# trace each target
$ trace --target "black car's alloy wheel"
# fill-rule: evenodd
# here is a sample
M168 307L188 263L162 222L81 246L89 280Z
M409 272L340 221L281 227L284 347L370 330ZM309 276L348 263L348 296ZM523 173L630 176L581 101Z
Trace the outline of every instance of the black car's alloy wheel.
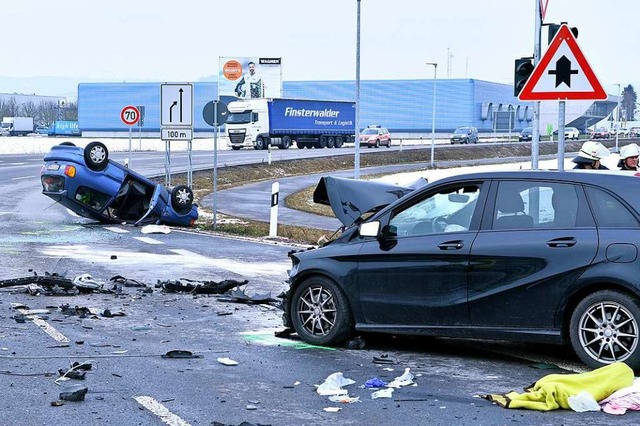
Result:
M570 327L570 337L573 348L582 361L591 367L596 368L619 361L625 362L632 368L640 368L640 350L639 346L640 332L639 326L640 316L640 308L637 300L619 292L608 290L594 293L588 296L578 304L571 318Z
M317 276L306 279L295 291L291 303L291 318L294 328L301 339L308 343L318 345L327 345L340 343L348 338L351 331L352 323L347 300L343 292L329 279Z

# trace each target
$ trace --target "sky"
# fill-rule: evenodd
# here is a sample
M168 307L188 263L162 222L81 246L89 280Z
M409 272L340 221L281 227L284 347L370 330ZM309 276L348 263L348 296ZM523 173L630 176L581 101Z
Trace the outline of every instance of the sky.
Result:
M0 63L0 92L60 95L81 82L178 82L217 81L219 57L282 57L283 80L355 80L356 71L358 0L246 0L235 2L208 0L54 0L7 1L2 7L4 44L3 59ZM471 78L508 84L513 82L514 59L533 55L536 0L360 0L360 78L364 80L379 79L433 79L434 68L425 63L437 62L437 78ZM579 29L578 44L607 92L617 94L617 84L640 86L640 54L637 25L640 14L640 0L548 0L545 23L567 22ZM546 28L542 30L543 50L547 43Z

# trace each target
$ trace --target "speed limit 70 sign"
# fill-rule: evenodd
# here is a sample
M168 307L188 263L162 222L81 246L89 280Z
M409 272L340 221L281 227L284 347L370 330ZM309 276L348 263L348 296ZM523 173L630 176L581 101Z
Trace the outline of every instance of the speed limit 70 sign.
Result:
M120 117L123 123L130 126L135 125L139 121L140 117L140 112L137 107L129 105L130 106L126 106L121 110Z

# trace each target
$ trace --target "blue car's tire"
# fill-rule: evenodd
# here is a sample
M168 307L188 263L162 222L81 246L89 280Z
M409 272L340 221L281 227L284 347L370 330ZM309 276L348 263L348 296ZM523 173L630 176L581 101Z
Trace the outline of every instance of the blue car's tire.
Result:
M87 144L84 150L84 158L88 168L94 171L102 171L107 167L108 163L108 149L104 144L100 142L94 141Z
M185 185L178 185L172 189L171 194L171 204L174 210L180 214L184 214L188 213L191 209L193 204L194 196L193 192L191 188Z

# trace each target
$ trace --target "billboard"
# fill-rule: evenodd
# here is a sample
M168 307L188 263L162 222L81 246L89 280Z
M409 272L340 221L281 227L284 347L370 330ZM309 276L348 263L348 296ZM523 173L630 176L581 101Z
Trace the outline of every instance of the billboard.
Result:
M247 57L219 57L218 90L219 96L232 96L240 98L278 98L282 97L282 81L281 58Z

